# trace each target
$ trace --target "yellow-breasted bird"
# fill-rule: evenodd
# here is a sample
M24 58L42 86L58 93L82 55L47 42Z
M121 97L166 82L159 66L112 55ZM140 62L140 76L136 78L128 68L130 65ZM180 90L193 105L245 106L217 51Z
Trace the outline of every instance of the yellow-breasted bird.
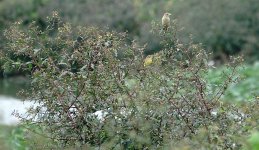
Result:
M164 13L163 17L162 18L162 22L163 30L166 31L167 31L170 25L170 15L172 14L168 13Z
M152 64L153 62L153 57L154 56L151 55L147 56L144 60L144 67L146 67Z

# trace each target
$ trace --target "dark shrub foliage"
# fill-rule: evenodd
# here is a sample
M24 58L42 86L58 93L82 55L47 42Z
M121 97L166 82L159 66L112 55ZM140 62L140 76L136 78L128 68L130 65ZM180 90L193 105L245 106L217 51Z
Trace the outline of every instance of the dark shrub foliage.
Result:
M215 52L215 57L227 62L228 56L240 53L246 56L248 61L258 60L259 57L258 52L259 45L257 41L258 41L259 37L259 3L255 0L231 0L227 1L223 0L196 0L192 1L180 1L175 3L174 12L175 16L179 17L179 22L184 26L188 34L192 33L194 36L194 40L204 43L207 47Z

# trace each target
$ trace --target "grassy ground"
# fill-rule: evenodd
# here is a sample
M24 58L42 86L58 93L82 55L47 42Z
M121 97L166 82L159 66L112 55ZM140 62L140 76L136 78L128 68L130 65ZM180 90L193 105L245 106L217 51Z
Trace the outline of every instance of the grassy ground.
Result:
M7 150L11 149L10 144L10 138L12 134L12 131L15 127L6 126L2 125L0 125L0 150Z
M26 129L22 127L16 126L10 126L0 125L0 150L21 150L34 149L41 150L56 149L55 146L56 146L53 141L38 134L36 134L32 132L30 132ZM68 148L70 147L63 149L65 150L74 150L74 148ZM81 149L87 149L89 148L84 147Z
M37 134L31 132L27 132L28 130L22 127L16 126L10 126L0 125L0 150L13 150L13 149L17 150L36 149L38 150L45 149L44 147L48 144L52 143L51 142L50 140L43 137ZM29 140L26 139L28 138Z

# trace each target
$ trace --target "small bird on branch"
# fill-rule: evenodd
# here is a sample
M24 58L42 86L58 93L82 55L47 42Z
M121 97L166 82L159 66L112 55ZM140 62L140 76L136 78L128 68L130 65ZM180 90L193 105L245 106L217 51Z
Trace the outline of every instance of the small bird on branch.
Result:
M172 14L168 13L164 13L163 17L162 18L162 22L163 30L166 31L167 31L170 25L170 15Z

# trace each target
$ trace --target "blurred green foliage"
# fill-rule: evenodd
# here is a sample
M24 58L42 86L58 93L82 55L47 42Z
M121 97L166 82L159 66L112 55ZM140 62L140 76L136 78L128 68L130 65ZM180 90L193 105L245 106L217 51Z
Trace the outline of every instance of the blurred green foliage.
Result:
M247 57L247 61L251 61L258 60L259 56L258 49L259 49L259 45L258 41L259 37L259 4L257 0L200 0L194 0L190 1L184 0L176 3L173 11L176 18L177 17L180 23L185 29L187 34L193 34L195 42L202 42L209 49L215 51L215 57L219 57L225 61L229 55L231 55L239 53L243 54Z
M0 125L0 149L3 150L28 150L28 145L29 141L26 141L26 129L20 126L10 126Z
M259 132L256 132L252 134L251 135L248 140L249 144L251 150L258 150L259 148Z
M257 82L259 79L259 72L258 74L259 67L259 63L255 63L252 65L243 65L238 67L236 73L237 71L238 76L234 77L240 82L234 83L232 83L228 88L224 96L222 99L230 101L249 101L254 100L254 98L259 96L259 83ZM230 69L224 66L215 69L211 69L206 76L207 79L209 83L215 87L216 87L224 83L227 78L226 74L230 74L231 70ZM212 91L211 87L209 87Z
M26 141L26 129L22 127L18 127L20 126L16 127L12 130L11 135L9 141L10 139L10 145L11 149L16 150L29 150L28 146L27 146L29 141Z

